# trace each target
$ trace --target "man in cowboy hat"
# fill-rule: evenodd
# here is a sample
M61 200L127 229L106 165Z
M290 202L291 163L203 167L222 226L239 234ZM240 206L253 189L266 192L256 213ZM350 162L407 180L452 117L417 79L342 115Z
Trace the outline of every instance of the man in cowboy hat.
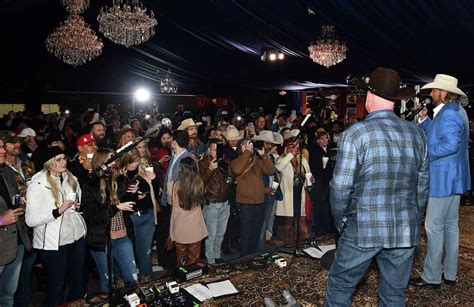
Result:
M279 184L278 176L274 175L266 175L262 177L265 189L264 204L265 210L264 215L264 219L259 239L258 246L259 251L263 251L265 248L265 243L272 246L276 245L272 238L273 232L273 224L275 213L275 200L282 200L283 198L282 192L279 186L275 190L272 186L273 181ZM275 158L271 152L272 148L283 143L283 137L278 132L274 132L267 130L262 130L260 134L252 139L254 141L263 141L263 146L265 153L273 164L275 166Z
M198 137L198 126L203 124L200 122L195 123L192 118L188 118L183 120L177 130L183 130L187 132L189 137L189 145L187 150L194 155L196 159L200 159L203 155L207 153L207 145L201 142Z
M231 214L227 223L227 227L222 245L222 252L226 255L230 255L231 253L230 247L232 246L236 249L240 249L239 239L240 229L240 223L238 217L238 210L235 204L235 184L231 184L229 191L229 201L231 209ZM233 125L229 125L226 130L222 135L226 141L223 152L224 158L229 165L232 160L235 160L238 156L237 147L238 149L238 143L243 139L244 135L244 130L240 131Z
M241 152L237 159L231 161L231 168L236 180L236 201L240 206L240 210L239 217L241 225L241 249L240 254L243 256L257 252L258 248L258 244L264 220L265 208L264 204L265 188L263 181L263 176L267 175L272 175L276 173L276 169L274 165L270 160L263 147L254 149L254 143L247 139L246 141L241 143ZM265 137L263 136L257 140L266 141L264 140L273 141L273 135L270 130L268 134L264 133Z
M454 286L456 279L459 242L459 232L458 225L460 196L471 188L471 180L469 170L469 156L468 152L469 132L469 120L466 112L459 102L458 97L467 95L457 87L458 80L450 75L438 74L432 82L425 85L421 89L431 89L430 95L433 99L434 111L434 120L428 119L426 110L420 113L421 126L428 136L430 168L430 182L429 197L425 221L425 227L427 235L427 252L421 277L411 279L410 283L415 286L426 286L439 289L442 279L445 284ZM442 263L443 245L445 252L444 262Z
M352 293L375 257L377 261L380 276L379 290L380 304L386 306L403 306L405 302L405 288L407 287L412 266L415 247L419 242L420 232L420 224L428 194L428 152L426 138L422 130L411 123L401 119L393 112L395 101L412 97L416 92L410 88L400 88L400 77L396 71L379 67L372 72L369 84L356 80L358 86L368 90L366 101L366 108L369 113L365 120L350 126L343 134L340 140L337 160L330 186L331 209L336 226L340 233L339 243L329 275L325 299L325 306L350 306Z

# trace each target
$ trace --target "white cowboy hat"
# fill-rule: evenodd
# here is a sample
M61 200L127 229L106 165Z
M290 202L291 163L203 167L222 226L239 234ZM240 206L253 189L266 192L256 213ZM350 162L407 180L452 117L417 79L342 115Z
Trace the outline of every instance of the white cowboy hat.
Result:
M456 86L459 84L457 78L448 75L442 74L437 74L435 77L434 81L423 86L421 89L439 89L463 96L466 96L466 94Z
M226 129L226 131L222 133L223 137L227 140L230 141L238 141L244 138L244 131L240 131L233 125L229 125Z
M298 129L292 129L290 132L289 138L290 136L290 138L292 137L296 137L300 134L300 130Z
M274 132L273 133L274 142L272 143L280 145L284 142L283 137L280 133Z
M262 130L258 135L253 137L252 140L255 141L261 141L270 143L275 144L279 144L275 142L275 140L273 132L268 130Z
M191 118L189 118L182 121L180 126L176 129L179 130L184 130L190 127L197 126L199 126L203 124L200 122L195 123L193 119Z

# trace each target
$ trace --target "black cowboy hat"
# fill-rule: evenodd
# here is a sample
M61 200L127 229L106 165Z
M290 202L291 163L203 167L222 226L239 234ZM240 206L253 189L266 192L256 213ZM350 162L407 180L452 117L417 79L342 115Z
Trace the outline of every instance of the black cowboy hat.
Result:
M408 99L416 95L415 89L406 87L400 88L400 82L401 80L399 74L395 70L387 68L377 67L371 74L370 79L368 84L359 78L355 78L351 81L359 88L367 90L380 97L393 101L404 99Z

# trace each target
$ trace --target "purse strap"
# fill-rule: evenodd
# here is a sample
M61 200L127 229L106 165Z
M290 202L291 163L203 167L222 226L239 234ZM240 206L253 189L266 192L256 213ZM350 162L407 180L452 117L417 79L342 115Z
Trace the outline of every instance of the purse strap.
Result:
M239 179L243 177L251 168L255 163L256 162L256 158L254 157L252 161L246 169L239 175L235 177L234 182L237 183Z

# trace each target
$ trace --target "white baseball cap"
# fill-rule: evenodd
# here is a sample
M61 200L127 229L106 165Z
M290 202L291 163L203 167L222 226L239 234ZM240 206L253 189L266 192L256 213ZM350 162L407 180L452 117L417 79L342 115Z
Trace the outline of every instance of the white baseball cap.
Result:
M31 128L24 128L18 136L18 137L23 138L28 137L26 136L31 136L36 137L36 135L35 131Z

